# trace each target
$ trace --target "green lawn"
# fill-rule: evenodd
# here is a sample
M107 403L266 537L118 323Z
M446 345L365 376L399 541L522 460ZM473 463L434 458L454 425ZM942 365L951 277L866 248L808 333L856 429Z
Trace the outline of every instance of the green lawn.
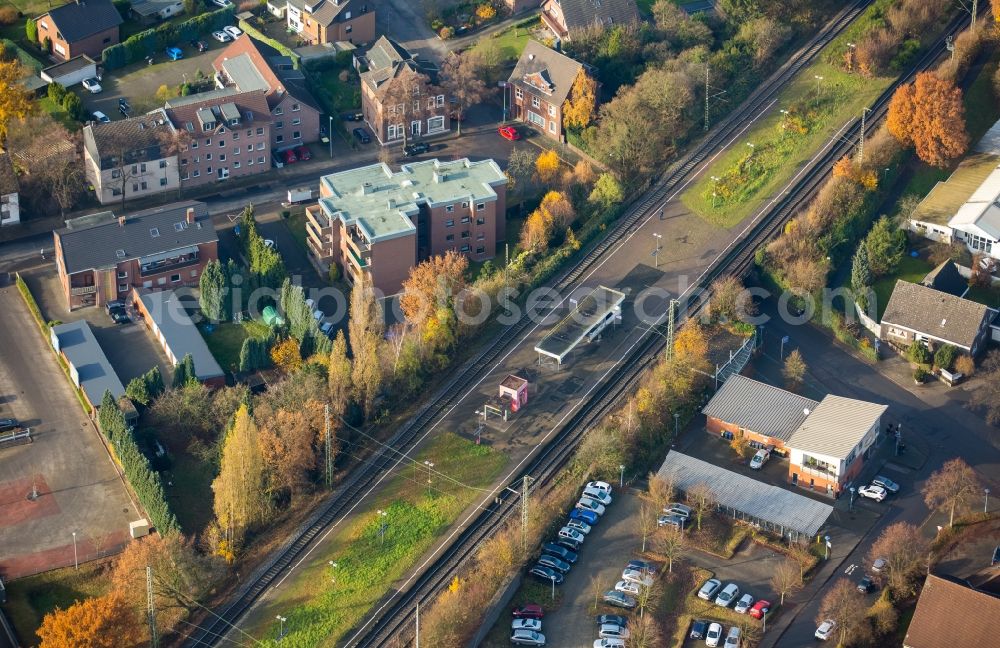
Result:
M170 453L173 460L168 481L172 484L166 487L168 502L184 533L191 535L201 534L214 517L211 483L216 476L214 466L186 451Z
M895 273L879 278L872 287L876 295L878 317L880 321L897 280L901 279L913 283L919 283L933 268L925 259L904 256L897 268Z
M199 328L209 348L219 365L226 371L237 371L240 363L240 353L243 343L247 336L246 328L241 324L227 322L214 325L212 331L208 332L204 326Z
M1000 61L1000 52L995 52L991 58L983 67L980 73L965 91L964 98L966 125L971 142L977 142L1000 117L1000 105L997 101L994 89L993 78Z
M759 208L773 194L780 190L803 165L848 122L860 115L862 108L872 103L891 83L891 78L881 77L867 79L855 74L847 74L838 67L819 61L801 71L788 87L784 89L768 115L737 141L680 198L687 207L719 227L733 227ZM788 110L790 115L783 115L779 110ZM819 82L815 76L824 77Z
M71 568L55 570L5 583L7 594L7 603L4 608L20 637L26 645L36 645L35 631L39 626L45 614L57 607L65 609L76 601L105 594L108 588L108 580L104 577L105 563L100 562L82 563L78 571Z
M290 232L304 252L308 252L308 245L307 240L308 236L306 228L306 218L304 208L297 208L292 210L288 218L284 221Z
M514 61L518 59L530 37L531 31L537 27L539 23L537 17L528 24L521 22L508 29L479 40L472 49L474 50L482 48L486 42L496 42L504 61Z
M994 286L990 288L971 287L964 297L967 299L978 302L991 307L996 308L1000 307L1000 286Z
M292 648L335 645L401 577L416 563L468 505L484 497L481 489L492 483L507 463L507 455L445 432L417 454L416 464L404 467L344 525L336 527L333 535L315 549L306 565L266 601L254 609L243 628L272 646L277 632L274 619L277 614L285 615L288 634L280 644ZM433 462L436 473L428 486L428 474L420 465L424 460ZM382 519L385 523L384 539L379 533ZM383 518L377 514L380 509L389 515ZM335 561L338 566L333 570L328 561Z

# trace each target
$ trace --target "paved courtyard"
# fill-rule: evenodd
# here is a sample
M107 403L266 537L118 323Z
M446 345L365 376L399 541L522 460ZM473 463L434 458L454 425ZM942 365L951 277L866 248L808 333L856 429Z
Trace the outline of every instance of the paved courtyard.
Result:
M56 358L39 333L14 285L7 283L0 287L0 329L5 333L0 352L0 416L17 418L32 428L34 443L0 450L0 575L8 579L74 564L74 532L77 558L82 562L119 549L128 539L128 523L140 517L99 437L98 431L86 416Z

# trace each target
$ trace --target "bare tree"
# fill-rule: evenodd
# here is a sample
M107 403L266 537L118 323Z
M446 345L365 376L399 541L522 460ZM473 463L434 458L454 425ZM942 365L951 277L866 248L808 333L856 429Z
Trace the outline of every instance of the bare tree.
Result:
M128 134L119 131L109 130L105 137L102 137L100 154L101 158L101 168L109 168L112 173L112 180L111 184L116 185L120 192L122 209L124 209L126 198L126 188L129 182L141 176L139 157L135 142Z
M813 555L805 544L796 542L791 544L789 548L789 557L793 559L798 564L799 572L799 580L803 582L806 565L810 563L813 559Z
M405 345L406 338L412 327L404 321L396 324L391 327L387 338L393 355L392 374L396 376L401 353Z
M668 565L668 572L672 574L672 563L676 560L682 558L686 551L688 545L686 537L682 531L672 526L661 527L655 532L653 540L653 551L659 556L666 560Z
M636 598L640 614L640 618L644 617L644 613L646 609L651 607L659 600L662 588L659 580L654 579L649 586L640 585L638 594Z
M650 618L642 615L637 619L633 619L629 624L629 635L625 640L625 644L626 648L654 648L662 645L660 628L656 616L651 614Z
M647 503L642 503L640 506L639 523L642 536L642 552L646 551L647 540L652 532L656 529L656 513Z
M382 103L388 119L397 120L397 125L402 126L403 140L403 146L407 144L410 131L410 120L425 111L425 103L428 97L432 97L436 94L427 75L410 70L403 70L385 85L382 95Z
M651 472L648 481L648 488L646 496L658 513L664 509L673 499L676 493L675 483L675 479L673 475L662 477Z
M802 587L802 575L800 563L791 559L785 559L780 562L775 569L770 581L773 588L780 595L780 605L784 604L785 595L793 592Z
M929 552L929 543L925 540L916 526L902 522L897 522L887 527L872 545L868 554L869 563L881 558L886 562L885 566L876 576L886 584L892 593L900 597L905 597L914 593L914 580L926 569Z
M819 614L816 618L817 624L829 619L836 622L836 630L838 634L838 645L845 646L865 639L869 633L870 627L867 617L867 603L865 598L849 580L841 578L828 591L822 600Z
M956 510L962 510L971 500L982 492L981 482L975 472L962 458L954 458L944 463L943 467L932 474L925 483L921 491L928 507L934 510L949 510L949 526L953 525Z
M449 95L449 99L454 103L457 120L457 134L461 136L461 124L466 109L482 101L486 93L486 86L483 80L481 60L475 50L469 50L463 53L451 52L442 64L441 73L441 85Z
M704 514L713 510L716 506L716 500L713 492L710 486L705 483L698 483L689 488L687 494L687 500L695 512L697 525L697 529L700 531Z
M192 139L192 135L185 129L179 129L171 128L158 131L157 135L157 139L160 146L160 154L162 158L167 158L173 156L177 156L177 169L179 176L182 172L181 165L181 156L189 150ZM179 198L181 191L181 186L178 181L177 193ZM163 167L164 179L167 172L167 167Z

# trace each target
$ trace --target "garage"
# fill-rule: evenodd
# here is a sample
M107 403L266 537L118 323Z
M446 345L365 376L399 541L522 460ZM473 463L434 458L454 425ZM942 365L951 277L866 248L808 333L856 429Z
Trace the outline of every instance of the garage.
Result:
M95 61L86 55L80 55L58 64L43 69L40 73L41 78L49 83L58 83L67 88L80 83L85 79L97 77L97 65Z

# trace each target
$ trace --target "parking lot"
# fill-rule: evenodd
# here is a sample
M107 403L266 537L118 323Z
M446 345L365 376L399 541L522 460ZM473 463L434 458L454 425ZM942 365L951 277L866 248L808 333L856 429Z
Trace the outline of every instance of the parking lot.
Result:
M128 539L128 524L139 516L94 427L83 411L70 382L38 330L16 288L10 283L0 286L0 330L4 330L4 342L0 346L0 417L15 417L32 429L33 443L0 449L0 575L8 579L82 562L116 550Z

